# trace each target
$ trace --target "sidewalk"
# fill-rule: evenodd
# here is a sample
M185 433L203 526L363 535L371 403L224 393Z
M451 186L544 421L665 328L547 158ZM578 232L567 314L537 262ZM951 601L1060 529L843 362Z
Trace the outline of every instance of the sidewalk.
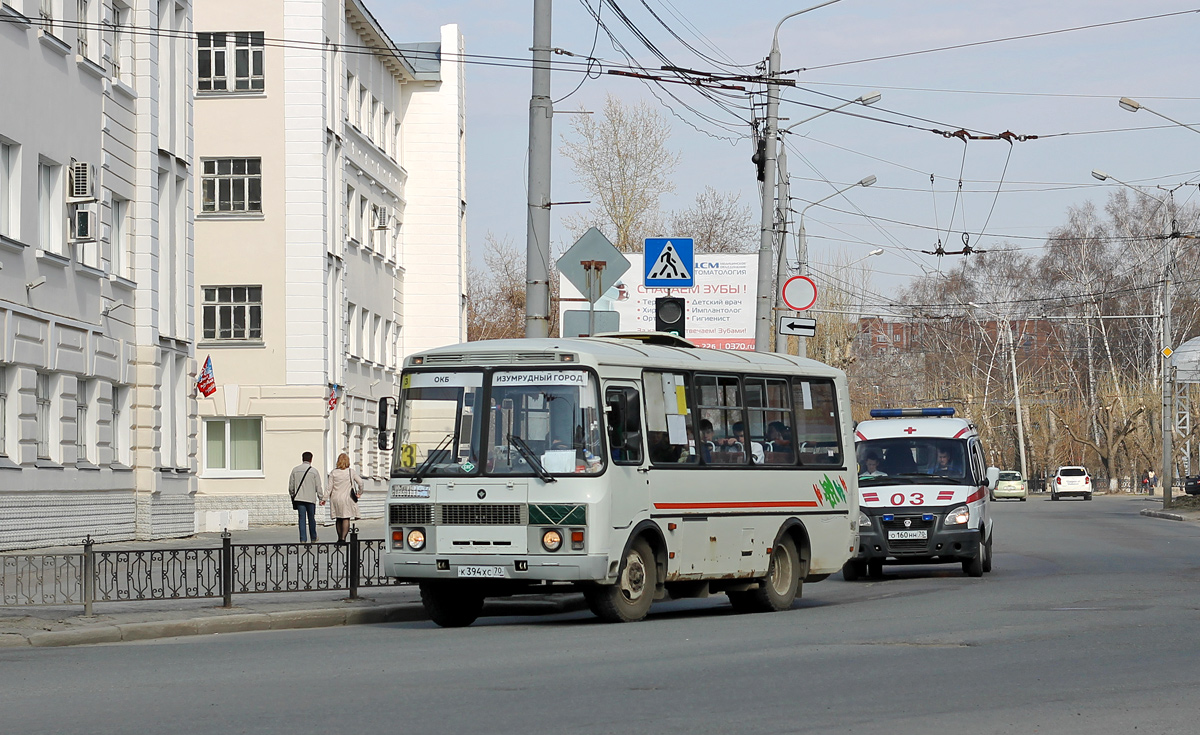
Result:
M84 617L82 605L60 606L0 606L0 648L61 646L132 641L196 635L427 620L416 585L360 588L360 599L348 600L346 590L234 594L232 608L222 608L220 598L95 602L94 616ZM555 614L583 608L581 595L527 596L488 601L484 616ZM110 551L221 547L221 533L206 533L184 538L148 542L130 541L96 545L95 549ZM274 526L231 532L233 543L294 543L299 537L295 526ZM383 538L384 524L382 518L358 522L360 540ZM34 549L30 554L79 553L80 546ZM331 526L318 529L322 541L336 541L336 532Z

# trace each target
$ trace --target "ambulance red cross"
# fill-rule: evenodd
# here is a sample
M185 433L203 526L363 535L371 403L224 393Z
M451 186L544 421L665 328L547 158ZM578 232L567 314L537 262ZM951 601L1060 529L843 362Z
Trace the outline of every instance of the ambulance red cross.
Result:
M859 423L855 429L860 494L857 556L846 563L842 574L848 582L866 575L880 577L884 564L961 563L964 573L977 578L991 571L993 532L988 499L998 480L999 469L987 467L976 426L954 416L954 408L872 409L872 419Z

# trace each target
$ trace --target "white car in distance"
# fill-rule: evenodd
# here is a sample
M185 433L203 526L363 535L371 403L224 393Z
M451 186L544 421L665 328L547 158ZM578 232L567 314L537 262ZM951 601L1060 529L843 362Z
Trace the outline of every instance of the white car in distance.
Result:
M1093 490L1090 475L1084 467L1078 466L1064 466L1059 468L1051 484L1051 500L1056 501L1065 496L1078 496L1086 500L1091 501Z

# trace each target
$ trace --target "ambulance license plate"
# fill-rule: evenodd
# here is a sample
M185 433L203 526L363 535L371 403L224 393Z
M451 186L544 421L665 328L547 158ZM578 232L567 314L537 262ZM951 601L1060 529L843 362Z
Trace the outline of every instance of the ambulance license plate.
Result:
M919 539L928 539L928 530L924 529L918 530L888 530L888 540Z
M461 578L493 578L502 579L507 577L504 566L482 566L464 565L458 567L457 576Z

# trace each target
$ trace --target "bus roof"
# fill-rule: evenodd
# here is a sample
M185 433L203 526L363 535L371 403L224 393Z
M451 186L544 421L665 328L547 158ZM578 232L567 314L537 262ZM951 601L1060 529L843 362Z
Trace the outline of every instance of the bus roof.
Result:
M431 349L406 357L405 368L426 367L569 364L573 362L595 365L704 369L738 371L797 373L816 376L833 377L843 375L842 371L817 361L784 354L714 349L683 345L690 344L682 340L669 344L659 344L654 340L612 335L595 337L490 340L475 341ZM568 360L563 355L575 356Z
M911 417L861 421L856 428L856 441L892 438L920 438L925 437L948 438L966 438L978 434L973 426L964 419L944 417L933 418Z

